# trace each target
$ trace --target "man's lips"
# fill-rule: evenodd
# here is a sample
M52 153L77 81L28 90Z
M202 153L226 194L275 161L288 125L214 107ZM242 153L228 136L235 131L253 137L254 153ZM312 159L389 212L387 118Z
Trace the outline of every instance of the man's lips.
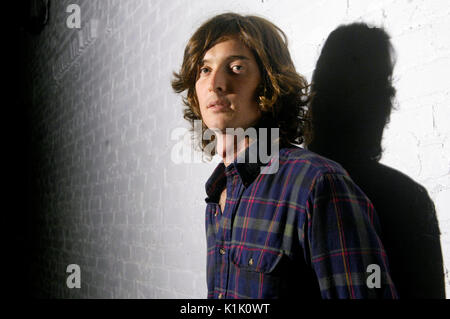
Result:
M230 103L226 101L217 100L209 103L208 102L207 108L212 110L215 111L225 111L230 109Z

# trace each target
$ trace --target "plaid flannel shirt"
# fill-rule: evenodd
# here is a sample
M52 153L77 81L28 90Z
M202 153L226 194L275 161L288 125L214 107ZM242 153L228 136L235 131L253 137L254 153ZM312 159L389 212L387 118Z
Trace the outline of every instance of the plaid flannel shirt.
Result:
M280 148L278 157L272 157L270 164L254 163L240 163L237 159L227 167L221 162L206 183L207 278L208 298L385 298L397 298L396 290L390 276L387 257L377 233L379 226L376 213L370 201L339 164L304 149L296 147ZM367 281L373 281L372 263L379 267L379 287L368 287ZM223 213L218 203L221 191L226 188L227 197ZM270 168L274 160L279 160L279 168L275 174L265 174L265 170Z

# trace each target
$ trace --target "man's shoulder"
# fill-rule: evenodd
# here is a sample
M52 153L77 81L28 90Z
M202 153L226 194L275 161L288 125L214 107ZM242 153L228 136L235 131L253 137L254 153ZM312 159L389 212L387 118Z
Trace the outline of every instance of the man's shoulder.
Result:
M344 168L338 163L330 159L324 157L318 154L308 150L300 147L292 146L293 147L284 148L280 149L280 166L288 169L297 170L295 169L307 170L317 176L328 175L326 174L348 175Z

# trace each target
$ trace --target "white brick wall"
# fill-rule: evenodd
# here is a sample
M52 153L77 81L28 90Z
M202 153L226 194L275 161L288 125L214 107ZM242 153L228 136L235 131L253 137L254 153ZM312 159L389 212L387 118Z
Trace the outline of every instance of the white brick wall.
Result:
M204 221L204 183L216 164L175 164L169 159L174 142L169 136L175 127L188 127L182 118L180 97L171 92L171 73L179 68L185 44L192 33L205 19L225 11L258 14L270 19L285 31L290 41L290 48L298 70L310 79L322 45L329 33L340 24L361 21L385 27L398 54L395 76L398 110L394 111L383 141L385 150L382 162L407 174L427 188L436 205L442 233L442 244L446 268L450 268L450 106L447 74L450 69L450 7L447 0L397 0L369 1L355 0L309 1L241 0L237 1L177 0L66 0L52 2L50 23L38 37L32 37L29 63L32 69L33 142L40 150L36 157L39 202L35 209L40 214L36 227L40 230L37 286L43 296L71 298L202 298L206 297ZM66 28L66 6L72 3L81 4L82 31ZM74 263L81 266L81 289L67 289L65 267ZM80 32L84 34L82 51L76 41ZM447 275L447 295L450 295L450 280Z

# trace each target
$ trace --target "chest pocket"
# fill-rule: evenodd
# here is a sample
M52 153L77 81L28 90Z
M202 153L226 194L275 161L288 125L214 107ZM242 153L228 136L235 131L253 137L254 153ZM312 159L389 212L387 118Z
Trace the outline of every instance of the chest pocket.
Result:
M235 274L239 280L234 280L229 284L229 288L234 291L242 297L271 299L272 298L281 298L284 291L289 291L286 279L286 271L283 271L282 260L286 260L283 253L265 250L258 248L252 248L248 246L238 246L230 251L231 262L231 272Z
M252 272L258 272L262 273L271 274L278 273L280 263L282 258L284 254L280 252L276 252L269 250L264 250L259 248L255 248L245 247L240 246L235 248L231 250L231 259L234 264L241 269Z

